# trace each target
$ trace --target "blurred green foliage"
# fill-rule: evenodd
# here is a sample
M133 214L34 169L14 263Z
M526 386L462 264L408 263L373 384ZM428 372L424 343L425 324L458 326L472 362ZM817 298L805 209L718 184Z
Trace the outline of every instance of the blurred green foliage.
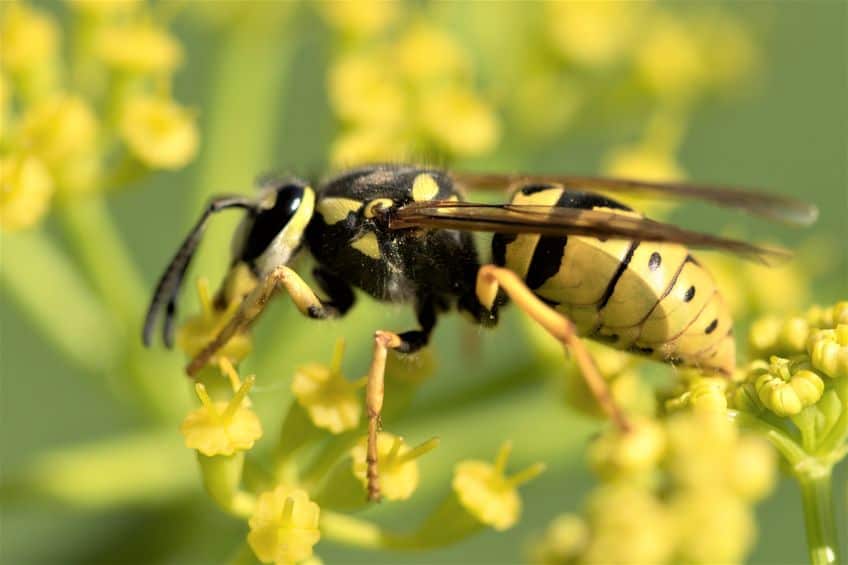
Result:
M192 392L181 377L181 355L155 356L154 393L174 396L170 408L155 416L131 392L126 373L95 375L85 362L71 362L48 338L44 317L78 330L94 357L109 354L104 328L86 327L99 304L63 304L64 291L46 279L38 281L45 305L37 322L5 283L0 308L1 426L3 495L0 551L4 562L218 562L235 551L245 536L244 524L219 512L203 493L191 453L181 447L177 427ZM328 69L360 40L328 27L317 11L296 5L261 3L214 4L209 10L162 1L159 16L175 17L171 29L183 44L185 64L173 84L174 97L197 110L201 142L198 160L183 170L146 176L109 197L108 207L148 288L208 196L218 192L247 192L259 172L282 171L317 177L327 172L331 147L348 125L337 122L327 87ZM688 123L676 149L676 160L692 179L762 187L813 202L823 211L818 225L803 233L718 211L686 206L671 217L699 230L723 229L804 249L812 302L827 304L844 297L848 286L848 193L848 8L842 3L747 3L722 6L725 12L747 25L760 57L756 75L687 107ZM435 338L439 377L427 382L413 404L390 428L415 443L440 435L441 447L422 460L422 486L411 501L368 509L368 516L395 524L416 523L428 512L458 459L488 459L505 438L513 438L516 469L543 460L549 470L523 489L524 518L506 534L487 531L452 548L421 554L374 553L321 542L317 550L325 562L519 562L527 554L522 544L560 512L578 509L590 484L581 450L597 423L565 409L543 377L561 373L562 365L539 360L514 311L497 331L476 335L454 318L442 322ZM610 149L640 142L649 98L638 98L627 78L612 71L593 74L580 120L552 131L528 131L526 125L571 119L562 105L574 95L545 82L555 56L532 44L543 34L544 15L511 18L518 3L473 9L457 2L427 7L427 18L449 32L474 62L473 88L492 103L504 121L496 148L478 155L450 155L431 134L414 149L463 167L503 171L595 172L608 166ZM325 326L301 318L285 299L274 304L255 330L255 352L241 372L259 375L251 399L272 438L290 400L289 382L296 366L328 357L335 336L347 337L346 373L359 375L368 362L373 328L407 328L412 314L363 299L348 319ZM785 480L757 510L759 537L751 562L804 562L805 548L799 495ZM99 502L71 483L57 485L53 498L32 498L25 484L7 482L34 460L48 472L56 450L96 443L92 453L113 457L113 467L87 468L84 450L74 468L93 485L107 485L112 497ZM222 218L211 227L192 272L216 279L225 267L234 218ZM4 272L61 269L47 254L28 255L17 248L0 255ZM43 230L83 265L86 255L67 238L74 220L50 215ZM497 49L501 43L539 53L544 61L516 63ZM142 319L135 303L121 321L121 339L134 340ZM835 478L835 499L844 502L848 477L844 464ZM67 23L66 5L37 2ZM196 310L196 299L186 291L183 312ZM700 7L697 3L674 6L683 16ZM845 504L838 503L840 525L846 530ZM557 80L574 70L558 66ZM97 287L97 281L82 278L77 283Z

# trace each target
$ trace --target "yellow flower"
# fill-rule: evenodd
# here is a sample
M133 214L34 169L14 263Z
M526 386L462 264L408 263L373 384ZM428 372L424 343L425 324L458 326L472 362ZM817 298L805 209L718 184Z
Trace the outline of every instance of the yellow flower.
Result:
M310 500L308 495L304 490L281 485L260 495L253 515L248 522L250 530L247 537L248 543L258 559L265 563L287 564L300 562L311 557L313 553L313 547L320 539L319 523L320 509L316 503Z
M754 541L755 533L755 525L751 511L745 503L725 490L719 489L691 489L678 494L671 502L671 508L678 530L678 550L683 562L696 563L736 563L742 561Z
M589 459L592 466L601 476L620 476L647 472L653 469L664 453L665 445L665 437L664 432L658 424L649 419L631 420L632 429L624 433L616 429L611 429L605 433L592 443L589 452Z
M7 79L4 73L0 70L0 144L2 144L5 140L7 133L10 108L11 90Z
M652 24L648 26L646 36L639 41L636 56L637 70L648 87L658 94L675 99L686 99L696 92L702 85L706 71L703 56L699 43L687 26L670 15L663 15L654 18Z
M581 65L591 67L605 67L615 62L628 53L644 18L647 6L637 2L574 2L548 1L547 6L547 18L548 34L555 48L562 56Z
M339 1L323 0L318 3L321 14L328 23L345 34L357 37L365 37L374 35L383 30L396 20L400 14L403 6L401 2L381 0L345 0Z
M121 116L120 130L132 153L141 161L152 168L173 169L181 168L193 159L198 149L199 139L195 116L191 112L174 101L145 96L138 96L128 100Z
M712 412L693 412L679 415L670 419L666 424L667 451L666 466L675 483L681 487L700 487L706 485L726 485L728 468L727 463L731 457L738 435L736 427L728 421L725 415Z
M58 27L52 17L21 2L5 3L0 26L0 65L13 72L32 70L36 67L45 63L55 56L59 39Z
M5 231L13 231L33 226L46 214L53 191L53 182L45 165L37 157L17 154L0 158L0 227Z
M88 16L105 19L120 16L131 13L142 4L140 0L71 0L70 4L76 9Z
M438 446L439 440L435 437L412 449L404 443L403 438L384 432L379 432L377 444L381 494L388 500L406 500L413 494L419 483L419 472L417 459ZM363 438L351 451L353 473L366 488L367 486L367 438Z
M626 482L614 482L603 485L593 492L588 502L587 511L591 532L589 544L580 562L603 564L610 563L663 563L670 557L675 547L674 524L666 508L651 491L646 488Z
M421 22L409 28L399 40L392 51L396 58L399 71L410 80L422 82L459 75L468 70L468 62L466 54L458 44L447 34L441 30L427 23Z
M644 144L630 145L612 149L605 158L604 171L611 176L661 181L673 181L683 179L686 175L673 153L664 148Z
M840 324L834 329L818 330L811 335L808 344L808 350L813 366L831 378L848 378L848 324Z
M419 119L422 128L434 142L452 154L463 156L481 154L494 148L500 136L500 124L492 108L469 89L458 86L446 86L430 93L422 100Z
M199 314L188 319L179 329L177 333L177 344L189 357L193 357L212 341L232 317L240 305L240 300L235 300L223 310L217 309L213 306L209 291L208 279L200 278L197 282L197 291L200 298L201 310ZM220 349L212 360L214 362L221 357L237 362L244 358L251 350L252 346L250 338L246 333L240 333L235 335Z
M183 55L180 43L165 30L146 23L140 22L131 24L106 27L101 30L96 38L95 50L101 59L108 65L118 70L133 73L147 74L158 73L171 73L181 63Z
M69 94L58 94L37 103L29 108L23 117L20 127L22 142L28 149L34 152L50 167L56 167L66 160L92 151L96 140L98 125L94 112L86 101L77 96Z
M255 382L254 378L250 377L242 385L229 402L213 402L202 383L195 384L196 393L202 403L201 407L189 413L181 425L181 431L185 438L186 447L194 449L207 456L231 455L239 451L249 450L262 434L261 424L255 413L243 404L248 392Z
M329 430L332 434L338 434L356 427L360 419L363 401L357 391L365 385L365 378L355 382L348 381L341 372L341 366L344 350L344 339L339 339L336 343L334 354L330 366L314 363L299 367L296 371L290 388L299 404L307 411L312 422L317 427Z
M728 380L720 377L704 377L698 376L688 385L688 390L678 397L667 402L667 408L690 407L696 411L715 412L724 413L728 408L727 393Z
M521 500L517 491L518 486L534 478L544 471L545 466L539 462L510 477L505 476L506 463L512 448L511 443L507 442L501 448L494 465L485 461L469 460L458 463L455 469L452 484L453 489L463 507L480 522L500 531L510 528L517 522L521 511Z
M831 307L825 308L817 306L810 308L806 314L806 318L809 324L813 327L823 329L833 329L840 324L848 324L848 301L841 301Z
M383 162L402 162L408 159L412 153L411 142L406 136L378 127L364 127L354 129L340 135L333 143L331 150L331 163L336 167L347 167L364 163Z
M772 356L768 365L764 363L755 365L749 378L754 382L759 397L764 406L779 416L791 416L800 413L803 408L815 404L822 396L824 389L824 383L820 376L813 370L808 360L804 358L786 359Z
M590 531L585 521L577 515L571 514L562 514L554 519L548 527L543 538L535 542L531 550L530 562L541 565L555 565L569 563L575 563L586 547L590 538Z
M401 85L389 70L389 61L378 53L352 54L343 57L330 68L328 83L328 92L331 105L342 121L381 129L397 127L407 119L406 97Z
M728 473L728 478L730 486L735 493L746 501L758 501L765 497L775 486L777 479L777 468L775 451L763 438L747 435L739 438L730 460L731 468Z
M794 317L784 320L774 316L768 316L754 321L749 331L749 344L752 356L763 357L775 354L786 355L793 355L804 352L810 332L810 325L806 319L799 317Z

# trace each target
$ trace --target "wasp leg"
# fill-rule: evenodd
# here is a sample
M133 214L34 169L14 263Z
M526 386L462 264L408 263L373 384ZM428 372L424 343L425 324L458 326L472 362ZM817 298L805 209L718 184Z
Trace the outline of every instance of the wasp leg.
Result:
M490 309L494 306L499 288L503 289L512 301L562 344L565 349L571 351L590 390L604 411L622 431L628 431L631 426L613 399L605 381L599 372L590 354L578 336L574 324L566 317L541 301L525 284L518 275L507 269L491 265L485 265L480 268L477 276L476 293L483 306Z
M213 355L237 333L247 328L261 313L276 290L281 286L285 289L300 312L312 318L327 318L340 315L340 311L330 304L322 302L297 273L285 266L279 266L264 278L243 300L238 310L226 325L210 343L193 358L186 368L187 374L192 377L209 362Z
M387 355L389 349L399 350L403 346L404 340L397 334L386 331L375 331L373 356L368 375L366 389L366 405L368 420L368 432L366 462L367 466L366 472L368 500L374 502L379 502L381 498L379 479L377 439L377 434L381 426L381 414L384 397L384 380Z

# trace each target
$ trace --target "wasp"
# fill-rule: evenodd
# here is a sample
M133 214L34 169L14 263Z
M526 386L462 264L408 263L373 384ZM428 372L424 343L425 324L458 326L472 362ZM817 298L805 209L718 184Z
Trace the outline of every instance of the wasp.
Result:
M818 213L814 207L787 198L739 189L594 177L455 173L419 165L375 164L343 172L314 187L302 179L290 178L264 184L257 196L223 196L213 199L181 245L158 283L143 327L143 342L149 346L159 314L164 312L163 339L171 347L181 284L210 217L224 210L239 209L245 214L233 237L231 266L214 302L222 310L233 300L241 300L240 307L222 330L186 367L193 377L234 334L246 330L278 289L285 289L303 315L317 319L339 318L354 306L356 288L380 301L413 305L419 327L402 333L376 331L366 393L368 424L368 492L370 500L380 499L376 440L383 400L383 381L387 352L413 353L427 344L440 314L457 309L482 326L495 326L500 307L511 301L570 351L599 404L618 426L627 430L628 422L613 401L580 336L659 361L729 375L736 364L732 317L713 279L688 249L694 247L723 250L765 262L786 256L789 252L689 230L647 218L607 195L649 193L662 198L696 199L795 224L811 224ZM503 205L466 202L462 189L512 189L511 200ZM312 289L288 264L298 252L308 252L317 263L312 273L321 293ZM488 261L481 261L472 232L493 232ZM253 279L253 290L236 297L235 273L247 271Z

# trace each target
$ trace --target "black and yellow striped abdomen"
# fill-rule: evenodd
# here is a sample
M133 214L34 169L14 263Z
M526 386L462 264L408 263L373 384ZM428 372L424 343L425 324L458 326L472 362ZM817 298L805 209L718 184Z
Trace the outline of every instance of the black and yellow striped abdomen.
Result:
M735 346L733 341L731 316L711 276L689 253L686 247L677 244L599 239L579 236L559 237L522 234L515 236L497 235L493 241L494 262L517 273L540 298L570 318L583 336L663 361L729 374L735 365ZM550 186L524 187L513 196L512 203L590 209L602 209L621 214L636 214L618 203L599 195L569 191Z

